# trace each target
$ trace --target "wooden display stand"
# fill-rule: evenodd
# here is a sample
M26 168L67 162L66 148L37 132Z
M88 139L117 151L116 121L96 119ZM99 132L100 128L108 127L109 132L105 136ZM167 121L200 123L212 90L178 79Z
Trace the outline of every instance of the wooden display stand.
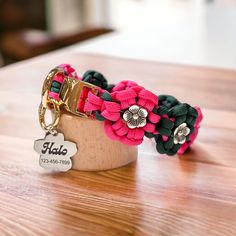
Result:
M73 169L77 170L90 171L96 171L107 170L116 168L124 166L134 161L136 161L137 157L137 147L125 145L118 141L114 141L108 138L105 133L103 127L103 123L99 121L83 118L82 118L65 113L61 115L61 118L59 123L58 130L62 132L65 136L65 140L74 141L77 145L78 151L72 159L73 163Z

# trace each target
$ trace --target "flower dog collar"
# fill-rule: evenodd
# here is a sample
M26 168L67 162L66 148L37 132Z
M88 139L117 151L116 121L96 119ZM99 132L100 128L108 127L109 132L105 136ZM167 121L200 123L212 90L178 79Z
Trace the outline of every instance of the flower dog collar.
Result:
M48 133L55 135L57 126L60 118L60 113L62 109L77 116L95 119L103 122L105 132L110 139L117 140L128 145L138 145L142 143L145 135L148 138L153 138L156 142L156 148L159 153L168 155L183 154L194 141L198 133L203 116L200 107L193 107L186 103L182 103L172 96L168 95L161 95L157 96L136 83L132 81L122 81L116 85L110 85L101 73L94 71L87 71L82 78L78 77L74 69L69 65L63 64L51 71L44 82L42 94L42 102L39 109L39 118L42 128ZM53 109L55 116L53 123L47 126L44 118L46 109Z

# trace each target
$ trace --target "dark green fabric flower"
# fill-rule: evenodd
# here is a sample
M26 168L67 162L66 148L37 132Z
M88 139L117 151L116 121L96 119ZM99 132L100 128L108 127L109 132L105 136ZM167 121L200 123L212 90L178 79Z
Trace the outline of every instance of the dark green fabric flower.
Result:
M157 133L154 137L156 141L156 148L158 152L162 154L175 155L183 143L189 140L189 136L194 130L194 125L196 121L198 114L197 110L186 103L180 103L177 99L172 96L168 95L158 95L159 103L158 114L162 117L160 122L157 124L156 129Z

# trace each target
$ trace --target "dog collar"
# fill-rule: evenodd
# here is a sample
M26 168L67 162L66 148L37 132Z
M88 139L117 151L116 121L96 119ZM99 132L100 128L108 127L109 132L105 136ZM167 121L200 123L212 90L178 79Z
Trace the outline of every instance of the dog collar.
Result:
M186 103L182 103L172 96L168 95L156 95L139 85L135 82L126 80L114 85L108 84L107 80L101 73L94 71L87 71L82 77L78 77L75 71L70 65L62 64L51 71L48 75L44 83L42 93L42 101L39 110L39 118L42 128L47 132L54 134L60 119L61 110L64 110L76 116L99 120L103 123L105 132L109 138L116 140L128 145L140 145L145 137L154 139L156 143L156 148L159 153L168 155L183 154L192 144L197 136L203 116L201 110L198 106L193 107ZM54 110L55 117L52 124L46 125L44 117L47 109Z

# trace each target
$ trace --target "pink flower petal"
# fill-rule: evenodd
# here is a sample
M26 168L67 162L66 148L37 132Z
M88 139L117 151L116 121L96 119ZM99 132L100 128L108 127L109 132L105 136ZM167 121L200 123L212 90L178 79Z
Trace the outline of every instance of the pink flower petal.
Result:
M127 109L131 106L135 104L136 104L136 100L134 99L129 99L131 100L126 100L120 101L121 109L122 110Z
M187 143L186 143L182 144L182 145L177 152L177 154L181 155L184 154L184 153L187 149L189 146Z
M129 139L125 136L124 135L121 139L120 138L121 142L130 146L136 146L142 143L143 141L143 139L137 140L133 140Z
M135 135L135 129L129 129L127 136L128 139L134 139Z
M110 112L106 110L105 110L101 112L101 115L107 119L111 121L118 121L116 120L120 119L120 113L118 112Z
M110 121L106 121L108 120L104 121L104 129L107 136L113 140L120 140L120 137L115 134L114 129L113 131L111 124L113 123Z
M142 107L145 108L147 107L145 107L146 103L146 100L147 99L139 98L137 104Z
M149 100L151 103L157 104L158 100L158 97L154 94L151 92L147 90L144 89L140 91L139 96L141 98Z
M198 114L198 116L195 124L197 125L202 121L203 117L202 111L201 111L200 107L197 106L193 107L197 110Z
M129 89L127 89L123 91L116 92L116 99L119 101L127 100L135 98L137 95L135 91L131 88Z
M144 135L144 130L141 128L136 128L135 130L135 134L134 139L136 140L143 139Z
M155 125L150 123L147 123L146 126L143 127L143 128L146 132L153 133L155 130Z
M116 134L119 136L123 136L127 134L129 130L129 128L125 125L123 125L120 129L116 130Z
M112 128L115 130L116 130L120 129L123 125L124 124L120 118L119 120L118 120L112 124Z
M104 104L105 108L107 111L116 112L120 112L121 108L120 110L121 107L120 104L113 102L109 101L105 101Z
M153 113L154 112L150 112L148 116L148 118L152 123L156 124L160 121L161 117L161 116L158 115Z
M132 81L125 80L120 82L115 86L113 87L112 92L125 90L126 89L132 87L137 86L137 83Z
M100 106L95 105L91 103L85 103L84 107L84 111L87 112L100 110Z
M88 102L98 106L102 106L102 105L104 101L99 97L91 92L89 92L88 95Z

